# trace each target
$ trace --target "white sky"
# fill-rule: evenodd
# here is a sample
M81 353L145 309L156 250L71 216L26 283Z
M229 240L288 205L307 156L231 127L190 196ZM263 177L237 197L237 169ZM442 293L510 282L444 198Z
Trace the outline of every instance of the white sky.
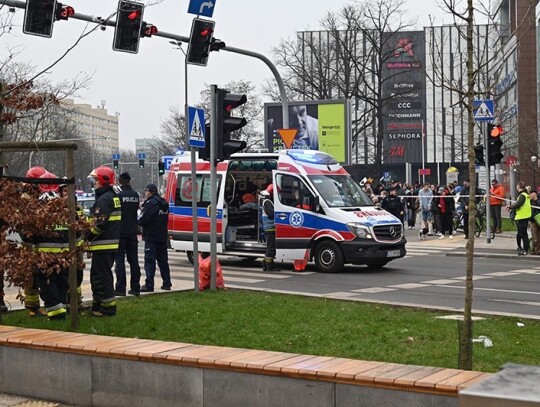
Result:
M134 138L158 136L160 122L168 116L170 105L184 108L184 55L163 37L141 38L138 55L112 51L114 28L109 26L105 32L99 30L87 37L62 61L48 72L48 79L55 82L74 77L81 72L93 74L92 85L86 90L82 90L75 99L77 103L87 103L97 107L104 99L109 114L120 113L120 147L134 149ZM216 5L212 20L216 21L214 36L224 41L230 46L260 53L272 59L271 48L279 45L280 40L293 37L296 31L320 29L319 21L329 11L337 11L353 0L215 0ZM22 34L23 9L17 9L11 34L1 36L0 55L6 56L8 47L22 51L17 60L29 62L38 69L46 67L60 55L77 39L86 26L86 22L77 20L55 22L52 39ZM199 94L205 83L221 85L233 80L249 80L258 86L273 77L267 66L260 60L224 51L211 52L207 68L189 65L189 104L195 104L199 99ZM193 15L187 13L189 0L164 0L160 3L145 9L144 20L157 26L159 30L189 37ZM419 26L429 25L429 14L436 16L435 24L439 25L449 19L433 0L407 0L407 21L418 22ZM78 13L106 17L116 10L117 0L62 0L62 4L72 5Z

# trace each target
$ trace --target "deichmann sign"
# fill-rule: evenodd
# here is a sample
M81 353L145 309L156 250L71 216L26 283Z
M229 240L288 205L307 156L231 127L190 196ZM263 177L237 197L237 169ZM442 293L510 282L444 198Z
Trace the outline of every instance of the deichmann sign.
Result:
M282 137L278 130L282 128L282 105L278 103L268 103L264 104L265 120L265 144L271 153L283 149L306 149L319 150L332 155L341 163L346 165L350 163L350 147L351 143L350 132L350 113L349 102L345 100L325 100L327 101L289 102L289 119L290 129L297 129L296 137Z

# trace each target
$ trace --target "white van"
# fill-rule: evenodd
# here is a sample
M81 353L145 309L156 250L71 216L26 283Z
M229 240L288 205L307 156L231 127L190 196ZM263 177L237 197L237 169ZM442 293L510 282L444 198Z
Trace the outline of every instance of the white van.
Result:
M401 222L395 217L373 204L371 200L346 171L331 155L318 151L293 149L270 153L235 153L231 159L218 164L217 229L217 251L221 254L251 258L264 257L266 246L260 220L259 205L244 205L241 198L246 194L257 194L272 182L274 189L276 236L276 261L297 263L314 261L320 272L337 272L343 269L344 264L361 264L373 267L382 267L392 260L405 256L405 239ZM170 205L169 231L172 249L186 252L192 261L193 237L191 160L188 155L175 157L170 168L165 196ZM197 159L196 193L199 239L199 251L210 251L210 220L207 209L210 204L210 163Z

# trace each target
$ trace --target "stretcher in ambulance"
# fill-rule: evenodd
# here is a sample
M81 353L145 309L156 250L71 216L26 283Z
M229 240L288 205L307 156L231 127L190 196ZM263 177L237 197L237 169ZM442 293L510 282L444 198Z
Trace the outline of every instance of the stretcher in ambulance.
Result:
M296 270L302 270L308 262L314 262L319 272L341 272L345 264L364 265L376 268L384 267L389 261L406 256L405 239L401 222L395 217L373 204L370 198L337 161L331 155L318 151L293 149L270 153L238 153L217 165L217 254L253 259L264 257L266 247L261 222L259 193L272 183L274 188L274 200L276 235L276 262L293 263ZM196 199L199 251L210 252L210 163L197 159L195 189L191 174L190 156L178 156L172 160L166 191L166 198L170 204L169 231L172 249L186 252L189 259L193 260L193 230L192 199Z

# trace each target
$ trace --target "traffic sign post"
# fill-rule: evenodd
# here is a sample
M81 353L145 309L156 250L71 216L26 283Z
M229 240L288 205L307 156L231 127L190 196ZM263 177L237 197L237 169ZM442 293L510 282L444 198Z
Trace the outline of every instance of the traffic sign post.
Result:
M487 243L491 243L490 195L490 174L488 142L487 125L483 123L482 128L482 132L484 136L484 149L486 160L485 172L486 198L486 227ZM473 103L473 115L475 121L484 122L494 121L494 104L492 99L486 99L484 100L475 100ZM479 173L479 179L482 177ZM476 191L473 192L476 196Z
M161 156L163 157L161 159L164 164L165 171L169 171L174 157L169 155L165 156Z

